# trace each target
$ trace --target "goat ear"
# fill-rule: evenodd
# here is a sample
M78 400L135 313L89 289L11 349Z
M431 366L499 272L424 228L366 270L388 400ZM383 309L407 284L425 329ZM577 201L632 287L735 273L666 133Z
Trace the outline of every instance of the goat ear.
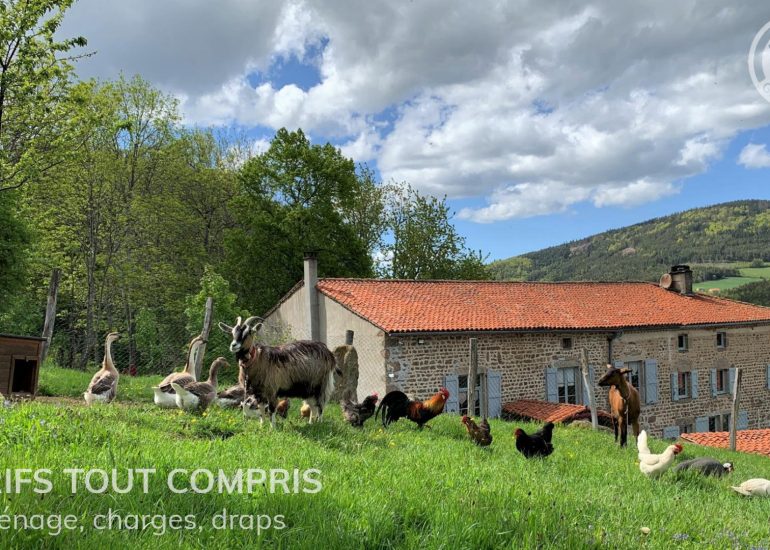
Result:
M623 374L627 374L632 372L633 371L629 368L622 368L624 369L620 369L620 373Z
M612 365L608 363L607 365L606 363L606 367L609 371L610 370L614 367Z
M230 326L222 322L219 322L218 325L220 329L224 332L228 334L232 332L233 327Z

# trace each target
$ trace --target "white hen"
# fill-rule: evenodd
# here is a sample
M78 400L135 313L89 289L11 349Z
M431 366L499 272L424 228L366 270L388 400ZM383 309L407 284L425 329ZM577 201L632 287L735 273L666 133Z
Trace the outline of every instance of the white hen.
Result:
M753 478L755 479L750 479L742 483L737 487L733 486L732 489L741 494L747 496L762 496L766 497L770 496L770 480L759 478Z
M648 446L647 439L647 435L646 430L642 430L637 437L637 442L638 454L640 461L642 456L643 455L647 455L652 454Z
M682 451L682 446L678 444L674 444L667 447L663 453L659 454L645 454L641 453L638 455L640 471L649 477L657 477L663 474L674 462L675 456Z

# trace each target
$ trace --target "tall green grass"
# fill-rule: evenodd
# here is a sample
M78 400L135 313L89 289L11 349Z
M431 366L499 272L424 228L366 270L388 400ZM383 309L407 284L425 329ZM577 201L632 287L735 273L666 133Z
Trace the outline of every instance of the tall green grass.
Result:
M411 422L401 421L386 430L372 420L360 431L343 423L338 406L331 406L322 425L308 425L298 417L299 402L294 402L288 418L274 430L243 418L239 411L212 409L203 416L153 408L148 388L154 380L138 378L120 386L119 403L89 408L74 403L30 402L0 409L0 474L7 468L51 468L55 489L43 497L26 490L20 494L0 494L0 513L74 513L85 526L83 532L65 532L55 537L39 531L0 531L3 548L183 547L188 548L609 548L768 547L770 543L770 500L743 498L728 487L751 477L770 477L770 461L764 457L685 445L680 460L705 455L734 462L736 471L726 479L701 478L696 474L676 475L671 471L656 481L645 478L637 468L633 437L627 450L616 447L610 434L577 427L557 427L554 433L555 454L544 460L526 460L515 449L512 424L494 420L490 422L495 440L487 450L471 445L457 416L441 415L420 432ZM323 488L318 494L271 494L265 487L251 494L173 494L164 481L173 468L203 468L233 472L240 468L320 469ZM158 469L147 493L70 494L68 478L56 473L66 468L144 468ZM202 529L168 531L159 537L153 529L97 531L87 525L93 516L111 509L123 514L195 514ZM261 531L236 529L213 530L208 523L223 508L233 514L285 516L286 529ZM87 374L45 369L40 383L46 392L78 397ZM668 443L651 439L652 451L661 451ZM529 431L537 425L519 424Z

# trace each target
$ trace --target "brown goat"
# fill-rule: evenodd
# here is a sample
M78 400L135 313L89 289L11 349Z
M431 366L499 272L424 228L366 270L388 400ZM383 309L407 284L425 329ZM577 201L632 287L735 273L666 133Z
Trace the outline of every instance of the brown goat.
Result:
M616 443L620 431L620 447L625 447L627 443L627 433L629 424L633 425L634 435L638 437L640 430L638 418L640 413L640 398L639 393L626 379L625 375L632 371L627 368L619 369L607 364L608 370L602 378L598 381L598 385L603 387L610 386L608 400L610 404Z

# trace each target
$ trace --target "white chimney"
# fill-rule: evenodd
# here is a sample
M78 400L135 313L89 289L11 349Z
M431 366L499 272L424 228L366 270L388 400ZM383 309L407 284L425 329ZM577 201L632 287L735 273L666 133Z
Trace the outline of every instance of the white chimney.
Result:
M315 341L320 341L319 312L319 307L318 294L316 288L318 279L317 264L317 259L314 252L306 252L304 256L304 284L306 295L306 304L308 315L308 339Z

